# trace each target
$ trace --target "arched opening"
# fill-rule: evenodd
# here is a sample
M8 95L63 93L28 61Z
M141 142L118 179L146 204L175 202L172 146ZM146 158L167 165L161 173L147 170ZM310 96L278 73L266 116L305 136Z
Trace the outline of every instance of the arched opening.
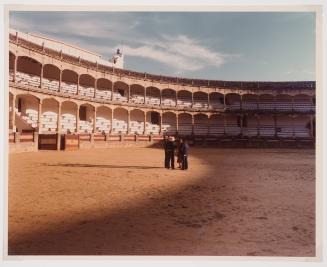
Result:
M243 136L254 137L252 136L257 136L259 132L258 131L258 120L256 116L250 114L250 115L245 114L242 118L242 132Z
M96 94L96 98L100 99L104 99L111 100L111 96L112 92L111 93L112 87L112 83L110 80L102 78L101 78L97 80L97 87Z
M78 75L76 72L66 69L64 71L63 69L62 76L61 91L65 93L73 94L77 94Z
M192 105L192 93L188 91L184 90L182 90L177 92L178 101L177 103L178 107L190 108Z
M55 66L50 64L45 64L43 70L43 78L42 83L43 88L53 91L59 91L60 70L59 68Z
M295 95L293 99L293 110L297 112L303 112L301 113L310 112L312 109L312 97L308 95L302 94L298 94L300 95Z
M119 81L114 83L114 98L113 100L121 102L127 102L128 92L128 85L126 83Z
M36 87L40 87L40 80L42 65L37 61L32 58L24 56L19 56L17 60L17 65L16 82L21 83L21 84Z
M17 131L21 132L28 131L33 131L37 128L38 124L38 111L39 99L31 94L27 95L22 94L24 95L17 95L16 98L16 104L17 108L15 122Z
M160 113L158 112L152 111L148 111L146 115L146 133L149 134L159 134L160 132Z
M41 122L41 132L44 133L52 133L57 132L58 111L59 102L52 98L47 98L49 99L44 99L42 102Z
M261 111L274 111L275 109L275 107L274 96L269 94L262 94L264 95L259 95L258 104L258 109Z
M292 111L292 97L290 95L282 94L276 96L276 110L279 111L289 112Z
M211 108L215 109L219 109L223 110L224 108L224 95L220 93L216 92L214 92L209 94L210 100L210 104Z
M74 132L79 132L76 127L77 106L77 104L73 102L69 101L66 101L62 103L61 108L61 132L65 133Z
M193 108L198 109L207 109L208 107L208 94L200 91L199 92L195 92L193 95L193 99L194 103Z
M275 134L275 124L273 115L268 114L266 115L261 115L258 117L259 129L259 136L262 137L273 137Z
M297 138L310 138L311 135L310 130L311 132L311 127L310 116L308 115L298 115L293 118L294 136Z
M246 111L253 111L258 109L257 95L251 94L246 94L242 96L242 109Z
M178 123L179 123L178 127L178 131L179 135L183 136L187 136L192 134L192 115L187 113L182 113L178 115Z
M151 105L155 105L153 106L160 105L160 90L158 88L154 87L147 87L146 90L146 104Z
M128 114L128 111L125 109L121 108L117 108L113 110L113 125L112 132L118 134L123 133L123 134L127 133Z
M226 135L231 136L236 136L241 134L241 118L239 115L229 114L225 114L225 118L226 124L225 131Z
M79 78L79 95L80 95L92 98L94 97L94 93L95 87L94 89L95 83L95 78L88 74L81 74Z
M176 133L177 128L176 125L177 124L176 119L176 114L172 112L164 112L162 116L162 132L169 135L175 135Z
M16 56L11 52L9 50L9 80L12 81L14 80L14 76L13 78L14 72L14 68Z
M145 88L143 86L136 84L134 84L130 86L130 102L139 104L143 104L144 102L144 98Z
M111 120L111 115L112 111L110 108L103 106L99 106L101 107L97 108L96 125L96 131L99 132L106 134L107 134L110 132L112 123Z
M133 134L143 134L144 132L144 119L145 119L143 110L135 109L130 111L130 119L129 132Z
M277 115L276 126L277 132L277 136L281 138L292 138L293 136L293 119L291 116L287 115L279 115L278 117ZM284 106L287 107L287 105ZM282 107L281 105L280 107Z
M224 119L222 115L218 114L213 114L209 119L209 135L214 136L220 136L224 135Z
M204 114L198 114L194 115L194 134L197 135L204 136L208 135L208 116Z
M175 107L176 105L176 91L175 91L171 89L167 88L162 90L162 105L165 106L171 106Z
M225 99L226 105L226 109L233 110L240 110L241 106L241 96L238 94L234 93L230 93L228 94L227 94Z
M93 106L89 104L82 104L79 108L79 132L86 133L92 133L93 131L93 124L95 123L94 118L94 110L95 110Z

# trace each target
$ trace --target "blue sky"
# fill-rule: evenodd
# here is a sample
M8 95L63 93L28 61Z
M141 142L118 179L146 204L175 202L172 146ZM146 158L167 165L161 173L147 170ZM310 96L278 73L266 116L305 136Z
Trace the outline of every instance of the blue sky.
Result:
M26 32L41 34L52 38L61 40L101 54L105 58L110 58L117 48L123 48L126 69L157 74L192 78L226 80L278 81L315 80L315 13L305 12L178 12L58 12L14 11L10 13L10 27Z

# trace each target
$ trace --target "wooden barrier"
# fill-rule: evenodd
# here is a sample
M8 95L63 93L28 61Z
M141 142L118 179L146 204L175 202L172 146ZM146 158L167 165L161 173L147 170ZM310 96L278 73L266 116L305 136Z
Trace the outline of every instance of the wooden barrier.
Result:
M65 134L63 140L63 150L67 151L68 150L78 150L79 148L80 139L79 135L67 134Z
M95 134L94 137L94 141L106 141L106 135L100 134Z
M57 150L57 140L58 142L57 136L59 135L55 134L39 134L38 141L38 149L41 150Z
M82 141L91 141L91 134L79 134L79 140Z
M125 137L124 135L124 139L123 137L124 141L136 141L136 135L126 135Z
M109 141L121 141L121 136L119 135L109 135L108 140Z
M162 141L164 139L163 136L159 136L161 135L157 136L152 136L152 140L155 141Z
M34 142L34 134L33 132L29 132L27 133L21 133L20 136L20 142Z
M138 136L138 139L136 140L141 141L150 141L150 136L146 135L142 135Z

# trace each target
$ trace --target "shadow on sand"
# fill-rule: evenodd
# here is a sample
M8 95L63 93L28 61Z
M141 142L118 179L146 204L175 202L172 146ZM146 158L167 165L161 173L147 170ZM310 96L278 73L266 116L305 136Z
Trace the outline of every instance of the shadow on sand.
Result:
M151 166L135 166L117 165L106 165L88 164L81 164L75 163L73 164L60 163L56 164L42 164L43 166L56 167L77 167L96 168L101 168L120 169L163 169L163 167Z

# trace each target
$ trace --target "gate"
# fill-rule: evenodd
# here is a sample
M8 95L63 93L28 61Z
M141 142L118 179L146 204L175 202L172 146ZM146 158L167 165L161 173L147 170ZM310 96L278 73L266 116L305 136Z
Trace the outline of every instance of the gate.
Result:
M57 150L57 134L39 134L38 141L38 149L41 150Z
M79 135L65 134L63 140L63 149L66 150L78 150L79 148Z

